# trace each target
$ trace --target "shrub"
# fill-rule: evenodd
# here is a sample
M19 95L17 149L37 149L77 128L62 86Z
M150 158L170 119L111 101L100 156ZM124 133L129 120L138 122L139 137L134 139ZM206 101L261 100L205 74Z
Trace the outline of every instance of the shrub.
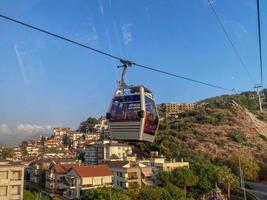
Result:
M229 134L228 136L234 141L239 143L243 143L247 141L246 135L242 132L239 130L235 130L237 131L234 131L230 133Z

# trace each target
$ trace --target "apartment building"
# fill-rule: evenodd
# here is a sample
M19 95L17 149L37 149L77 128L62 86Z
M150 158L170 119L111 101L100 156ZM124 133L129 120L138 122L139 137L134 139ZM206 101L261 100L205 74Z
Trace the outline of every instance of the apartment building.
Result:
M108 167L107 165L91 165L87 166L74 166L70 169L68 171L65 177L67 187L63 194L64 197L68 199L79 199L81 195L81 192L87 190L94 188L101 187L111 187L112 185L112 173Z
M112 172L113 176L113 186L115 186L121 189L125 189L129 188L133 184L138 184L139 186L146 185L153 185L152 178L152 168L143 164L139 163L136 161L108 161L107 164Z
M0 160L0 200L21 200L23 199L23 195L24 175L24 167L23 165L11 163L10 161Z
M197 105L193 103L167 103L165 104L166 108L166 113L169 114L175 114L189 110L191 110L197 107Z
M85 163L88 164L99 164L114 159L118 160L122 160L127 158L127 155L132 153L132 147L126 144L120 143L116 142L118 141L103 140L102 141L98 141L94 144L87 145L85 149Z
M140 160L138 161L141 163L148 166L152 166L151 167L154 172L157 171L161 170L166 171L171 171L177 168L189 168L189 162L184 162L183 160L179 161L177 161L174 159L168 160L163 156L159 155L158 152L151 152L151 157L146 159Z

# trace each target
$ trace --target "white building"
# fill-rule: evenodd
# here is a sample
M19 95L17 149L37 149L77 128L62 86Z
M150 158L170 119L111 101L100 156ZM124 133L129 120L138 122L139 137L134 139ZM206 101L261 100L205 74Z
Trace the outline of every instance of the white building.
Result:
M85 163L88 164L98 164L111 160L115 159L116 160L123 160L127 158L127 155L132 154L132 147L126 144L120 143L117 142L117 141L103 140L102 141L98 141L94 144L87 145L85 149Z

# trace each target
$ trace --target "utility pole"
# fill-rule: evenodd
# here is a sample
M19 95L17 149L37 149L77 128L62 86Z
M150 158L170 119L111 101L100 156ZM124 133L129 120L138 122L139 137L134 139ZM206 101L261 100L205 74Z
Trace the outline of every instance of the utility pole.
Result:
M259 104L261 114L263 111L262 106L262 102L261 91L259 90L263 87L262 86L258 84L253 88L255 88L257 93Z

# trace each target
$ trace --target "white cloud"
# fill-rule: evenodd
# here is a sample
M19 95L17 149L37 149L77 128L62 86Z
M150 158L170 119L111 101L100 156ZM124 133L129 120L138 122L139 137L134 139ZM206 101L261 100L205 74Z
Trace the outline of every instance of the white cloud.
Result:
M127 45L134 40L133 39L131 28L133 25L134 24L130 23L128 24L127 24L123 26L122 26L121 30L122 28L122 33L125 46L126 45Z
M11 133L11 129L9 128L7 124L0 124L0 134L7 134Z
M41 126L43 125L27 124L18 124L17 126L13 127L7 126L9 125L2 123L4 124L0 124L0 146L16 145L20 143L21 141L33 138L37 138L41 135L51 135L53 126L51 125L47 125Z

